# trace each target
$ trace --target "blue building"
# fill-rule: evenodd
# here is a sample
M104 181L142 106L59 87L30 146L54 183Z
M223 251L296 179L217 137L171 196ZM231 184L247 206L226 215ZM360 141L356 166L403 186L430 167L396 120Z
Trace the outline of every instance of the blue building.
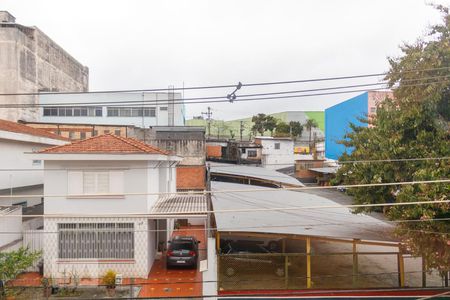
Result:
M344 152L351 153L352 149L347 148L343 145L338 143L338 141L343 140L345 135L350 132L350 123L360 126L368 126L368 124L359 121L360 118L366 118L371 115L376 114L377 105L387 97L392 98L392 92L369 91L351 98L333 106L325 109L325 157L329 159L333 159L337 160Z

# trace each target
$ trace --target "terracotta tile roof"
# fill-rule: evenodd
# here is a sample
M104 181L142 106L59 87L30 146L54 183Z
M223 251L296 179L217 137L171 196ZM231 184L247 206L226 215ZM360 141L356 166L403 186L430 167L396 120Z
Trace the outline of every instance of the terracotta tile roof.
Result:
M92 154L99 153L112 154L159 154L168 155L168 152L147 144L135 139L117 136L113 134L105 134L74 142L65 145L57 146L42 150L38 153L70 153L77 154L75 153Z
M45 130L35 128L22 124L10 121L0 119L0 131L6 131L35 136L44 137L48 138L61 140L68 141L68 139L64 137L54 134Z

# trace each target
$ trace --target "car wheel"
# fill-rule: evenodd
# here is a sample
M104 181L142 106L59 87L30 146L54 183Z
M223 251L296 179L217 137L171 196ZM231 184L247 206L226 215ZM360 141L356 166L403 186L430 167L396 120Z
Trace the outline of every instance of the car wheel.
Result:
M276 275L280 277L284 276L285 274L285 270L283 268L279 267L278 267L275 272Z
M235 269L232 267L227 267L225 271L226 276L230 277L235 275L236 273Z

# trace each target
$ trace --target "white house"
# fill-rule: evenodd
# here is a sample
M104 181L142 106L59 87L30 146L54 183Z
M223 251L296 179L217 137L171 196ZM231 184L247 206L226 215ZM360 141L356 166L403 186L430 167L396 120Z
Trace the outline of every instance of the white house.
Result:
M98 278L110 268L126 277L147 277L153 263L159 243L165 242L173 227L173 222L165 222L150 217L151 210L160 199L158 193L176 193L176 171L175 166L182 158L134 139L107 134L94 137L66 145L54 147L32 154L33 158L44 161L44 232L44 272L46 276L61 277L64 272L76 273L81 277ZM166 228L167 234L161 235L154 232L158 228ZM137 214L140 216L126 216L122 214Z
M46 131L34 128L21 124L4 120L0 120L0 148L1 152L0 159L0 196L0 205L15 205L20 204L24 206L31 206L41 202L41 198L31 198L26 196L26 194L42 194L43 174L43 166L41 161L37 159L33 160L24 153L38 151L53 146L67 144L68 140L64 138ZM4 198L9 195L24 195L24 198Z
M289 138L258 136L255 139L255 143L262 146L261 158L261 162L264 167L270 169L279 169L294 166L295 162L294 155L294 144L293 140Z
M39 121L51 123L88 124L99 125L127 125L145 128L153 126L185 126L185 109L181 93L167 92L145 92L143 93L119 93L109 94L105 93L83 94L43 94L39 96L39 103L41 104Z

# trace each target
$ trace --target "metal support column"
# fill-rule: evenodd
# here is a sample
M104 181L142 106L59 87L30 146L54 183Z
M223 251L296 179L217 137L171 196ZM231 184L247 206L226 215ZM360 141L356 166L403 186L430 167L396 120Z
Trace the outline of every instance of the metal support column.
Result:
M427 281L426 264L426 260L424 256L422 256L422 286L424 289L427 285L426 283Z
M312 287L311 272L311 241L310 237L307 237L306 240L306 264L307 268L306 272L307 286L308 289Z
M403 253L399 248L399 253L397 254L398 270L398 275L399 287L403 287L405 286L404 267Z
M354 238L353 243L353 274L352 279L353 287L356 287L358 282L358 259L357 248L357 244L358 240Z

